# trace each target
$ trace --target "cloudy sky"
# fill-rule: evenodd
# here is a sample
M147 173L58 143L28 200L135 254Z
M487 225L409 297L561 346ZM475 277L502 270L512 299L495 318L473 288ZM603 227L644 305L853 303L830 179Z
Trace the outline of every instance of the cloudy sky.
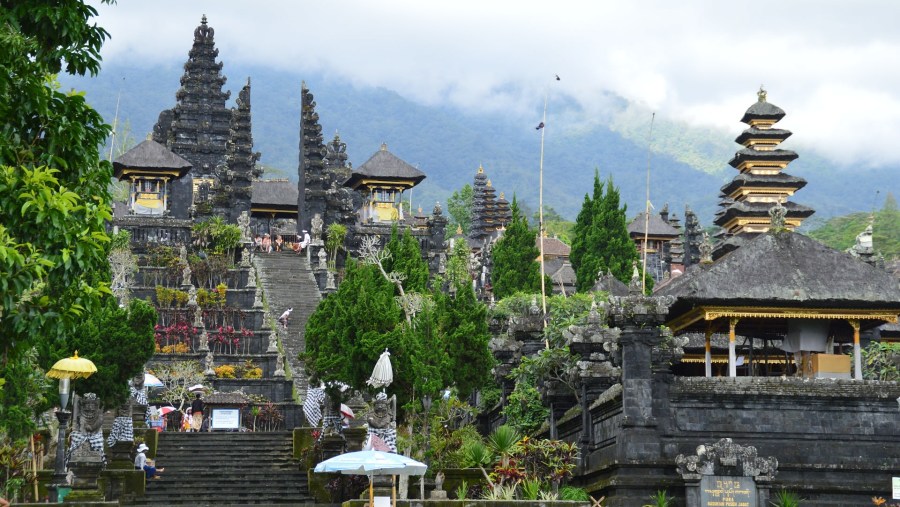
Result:
M546 93L568 95L590 111L602 112L604 93L613 92L672 119L740 131L739 116L756 99L755 92L763 83L771 101L789 113L781 125L795 132L795 146L811 146L840 163L869 166L900 163L900 29L900 2L813 0L734 2L710 1L651 1L411 0L243 1L221 0L120 0L113 6L99 5L100 22L113 36L104 48L105 61L184 62L191 32L205 13L216 32L216 43L228 63L256 63L300 73L318 71L365 85L383 86L424 104L449 104L469 110L531 111Z

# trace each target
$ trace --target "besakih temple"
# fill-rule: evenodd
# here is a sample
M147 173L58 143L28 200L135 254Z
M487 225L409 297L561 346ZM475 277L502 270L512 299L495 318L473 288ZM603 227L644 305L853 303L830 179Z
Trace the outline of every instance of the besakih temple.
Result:
M471 228L468 235L474 245L483 245L485 241L495 240L511 219L511 212L510 205L502 191L498 197L490 179L485 172L483 166L479 165L473 183L473 194L471 216Z
M806 180L783 172L790 162L799 157L794 151L782 149L778 146L791 135L790 131L773 127L786 115L782 109L767 101L767 92L761 88L758 93L758 101L747 109L740 121L750 125L734 140L743 146L728 163L740 172L733 180L722 187L719 206L714 223L722 228L713 252L713 258L716 259L740 246L744 241L768 230L769 224L768 211L774 203L781 202L786 209L785 226L792 231L815 212L810 208L789 200L795 192L806 185Z
M359 220L365 223L370 222L389 223L406 219L403 208L404 192L411 189L425 179L425 174L387 150L387 145L383 143L380 149L359 167L353 170L351 175L344 185L360 193L363 201L358 211Z

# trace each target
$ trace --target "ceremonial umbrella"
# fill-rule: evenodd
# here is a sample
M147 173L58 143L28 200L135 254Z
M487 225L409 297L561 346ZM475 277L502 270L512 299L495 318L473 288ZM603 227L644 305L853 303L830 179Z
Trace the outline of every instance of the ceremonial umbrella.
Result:
M46 375L48 377L58 379L70 379L87 378L97 371L97 369L93 362L88 359L78 357L78 352L75 351L74 356L57 361Z
M385 349L377 361L370 378L365 382L368 384L376 388L388 386L393 380L393 373L388 349Z
M373 475L424 475L427 469L427 465L402 455L388 452L370 450L345 453L316 464L314 471L320 473L339 473L353 475L367 475L369 479L370 505L374 505L374 494L372 480Z

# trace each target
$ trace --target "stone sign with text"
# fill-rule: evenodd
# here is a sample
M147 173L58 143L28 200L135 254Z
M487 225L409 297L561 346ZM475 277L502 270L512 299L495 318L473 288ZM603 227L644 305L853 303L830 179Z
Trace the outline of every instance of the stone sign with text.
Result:
M710 475L701 477L700 486L700 506L705 507L758 507L756 483L751 477L719 476Z

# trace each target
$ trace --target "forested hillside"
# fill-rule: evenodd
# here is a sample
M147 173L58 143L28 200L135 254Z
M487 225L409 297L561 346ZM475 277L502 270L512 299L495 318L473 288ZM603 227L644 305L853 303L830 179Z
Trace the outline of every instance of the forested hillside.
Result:
M893 195L888 194L883 208L874 214L873 235L873 243L875 250L889 260L900 257L900 211ZM830 219L821 227L810 232L810 236L835 249L844 250L855 244L855 237L869 225L872 217L872 213L860 212Z
M384 141L390 150L427 174L427 179L412 193L413 206L430 210L436 200L444 204L452 192L470 182L481 164L495 187L510 199L514 193L526 209L537 209L540 133L534 129L540 118L541 99L536 97L533 115L479 113L416 103L386 89L363 88L323 75L300 75L272 69L230 65L226 55L222 55L232 100L249 75L252 79L253 132L256 150L262 153L261 163L272 168L271 175L296 179L298 160L299 91L303 78L314 94L327 141L337 132L348 145L349 158L356 167L366 161ZM651 112L614 98L610 102L612 110L602 118L588 118L572 99L553 97L548 115L544 162L544 202L570 221L575 217L596 168L604 178L611 173L631 217L644 207L647 164L647 133ZM718 199L718 188L736 174L726 163L738 146L732 141L744 125L736 123L734 131L720 132L709 129L696 129L657 117L651 162L651 201L658 210L667 201L672 211L682 217L686 203L697 212L703 225L711 224ZM63 86L87 91L87 99L112 123L120 90L119 122L129 121L135 140L146 138L161 110L173 107L182 72L181 61L164 66L132 67L106 65L97 79L64 79ZM891 181L894 168L853 171L853 185L847 185L845 171L811 153L800 151L800 159L790 165L790 172L805 177L810 183L796 195L796 201L816 208L813 226L828 217L864 210L882 181ZM735 110L736 119L744 112Z

